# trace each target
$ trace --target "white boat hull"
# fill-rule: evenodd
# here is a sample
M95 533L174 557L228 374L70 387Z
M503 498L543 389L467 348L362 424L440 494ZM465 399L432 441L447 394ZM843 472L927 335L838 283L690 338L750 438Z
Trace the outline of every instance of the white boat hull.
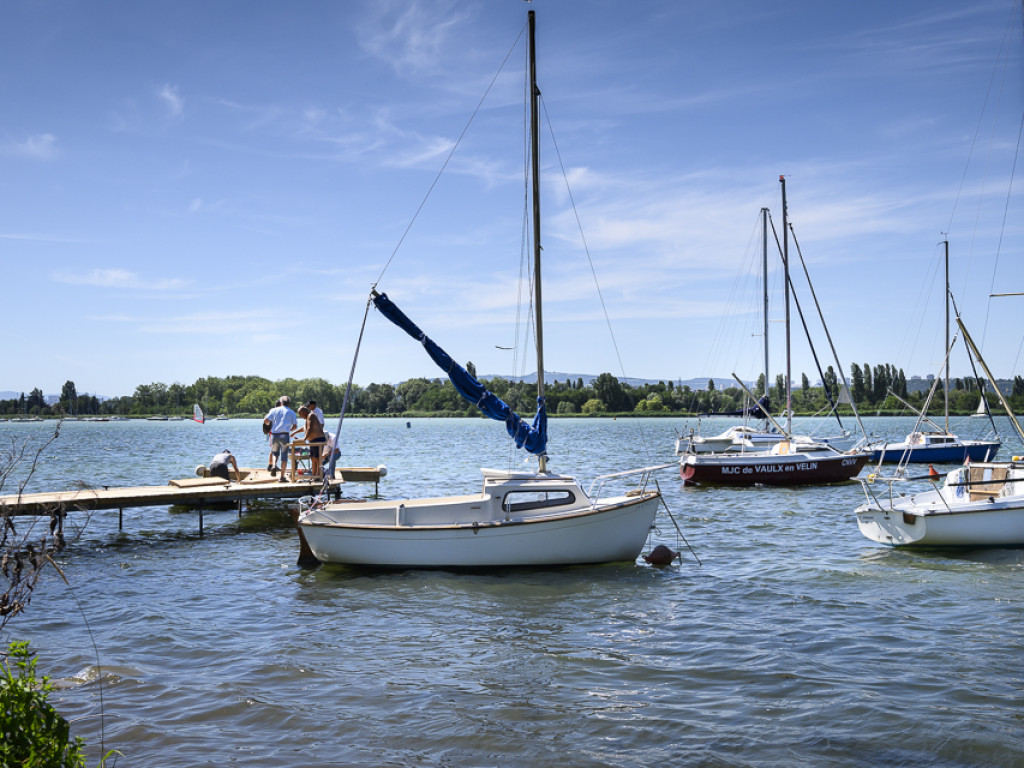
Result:
M1014 463L987 463L968 465L948 473L943 487L910 496L889 498L869 495L869 502L856 509L858 526L862 534L873 541L893 546L952 547L1024 546L1024 467Z
M303 531L314 555L323 562L382 567L482 567L571 565L635 560L641 551L657 510L658 498L634 501L588 514L578 514L561 520L500 523L475 528L470 525L428 528L389 526L375 528L351 525L304 525Z
M1024 504L1019 500L1012 505L1000 505L979 503L950 512L944 510L921 514L886 509L862 507L857 510L858 526L863 535L876 542L894 546L949 547L1024 546Z
M544 482L502 483L486 488L483 494L451 498L359 503L335 503L303 513L299 525L313 554L322 562L393 568L412 567L463 568L589 564L635 560L644 546L660 502L660 494L653 491L590 502L576 483L557 482L566 478L557 478L538 489ZM536 497L571 493L573 501L548 508L545 502L520 514L501 505L509 493L531 494Z

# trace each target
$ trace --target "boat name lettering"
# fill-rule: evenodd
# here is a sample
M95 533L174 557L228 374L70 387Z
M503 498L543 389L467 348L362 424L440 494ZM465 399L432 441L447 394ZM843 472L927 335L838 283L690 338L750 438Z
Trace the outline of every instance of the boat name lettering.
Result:
M743 469L743 473L755 473L759 474L778 473L783 473L791 471L803 472L812 471L817 469L817 462L802 462L792 465L777 465L773 464L765 465L756 465L751 468L749 467ZM723 468L723 474L739 474L739 468Z

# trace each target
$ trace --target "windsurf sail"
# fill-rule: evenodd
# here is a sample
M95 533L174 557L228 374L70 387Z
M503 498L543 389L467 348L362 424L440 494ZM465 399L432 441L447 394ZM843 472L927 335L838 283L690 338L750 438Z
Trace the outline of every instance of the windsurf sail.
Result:
M195 404L193 410L193 420L200 423L205 423L205 417L203 412L199 404Z
M412 337L422 343L428 355L448 376L459 394L491 419L505 422L507 432L519 448L525 448L528 452L538 455L545 453L547 434L547 415L543 396L537 398L537 411L532 424L528 424L503 401L490 392L415 325L385 294L374 293L372 300L375 306L392 322Z

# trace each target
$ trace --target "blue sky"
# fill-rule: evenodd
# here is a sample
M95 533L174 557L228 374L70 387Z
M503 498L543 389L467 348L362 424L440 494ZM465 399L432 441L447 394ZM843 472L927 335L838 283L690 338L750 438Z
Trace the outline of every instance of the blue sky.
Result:
M522 46L516 48L430 196L427 192L524 25L528 6L520 0L303 2L34 2L0 4L0 258L5 276L2 390L57 392L68 378L82 391L128 395L138 384L237 374L346 380L369 289L402 241L379 286L457 359L491 375L534 370L514 345L523 206ZM993 291L1024 291L1024 190L1009 188L1024 104L1020 0L849 3L655 0L628 5L602 0L537 0L540 89L557 147L542 145L546 369L660 379L757 375L762 365L758 330L759 210L766 205L780 227L779 174L787 177L790 216L843 365L893 362L911 375L937 372L942 356L942 232L950 236L952 289L997 376L1019 375L1021 298L988 299ZM369 318L355 381L363 384L438 375L421 349L376 313ZM781 365L781 304L772 298L772 358ZM817 377L804 344L794 345L794 373ZM967 372L962 353L953 355L954 374Z

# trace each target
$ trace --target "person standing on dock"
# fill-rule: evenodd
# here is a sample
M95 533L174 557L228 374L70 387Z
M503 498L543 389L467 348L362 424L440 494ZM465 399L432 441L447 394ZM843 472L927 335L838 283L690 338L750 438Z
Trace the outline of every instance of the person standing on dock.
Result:
M270 410L265 418L271 422L270 428L271 448L271 462L268 466L268 471L275 475L279 463L281 472L280 482L286 482L285 475L288 460L291 431L297 424L297 415L290 407L290 398L286 395L280 398L278 406Z
M311 473L316 478L320 478L321 466L321 445L327 441L322 416L318 418L315 407L315 402L311 401L310 405L300 409L299 415L305 417L305 441L310 445Z
M228 449L224 449L223 451L215 456L211 462L209 468L209 476L218 477L230 481L229 466L234 469L235 477L237 482L241 483L241 477L238 465L235 458Z
M321 426L325 426L325 418L323 412L317 405L315 400L309 400L306 406L316 417L318 419Z

